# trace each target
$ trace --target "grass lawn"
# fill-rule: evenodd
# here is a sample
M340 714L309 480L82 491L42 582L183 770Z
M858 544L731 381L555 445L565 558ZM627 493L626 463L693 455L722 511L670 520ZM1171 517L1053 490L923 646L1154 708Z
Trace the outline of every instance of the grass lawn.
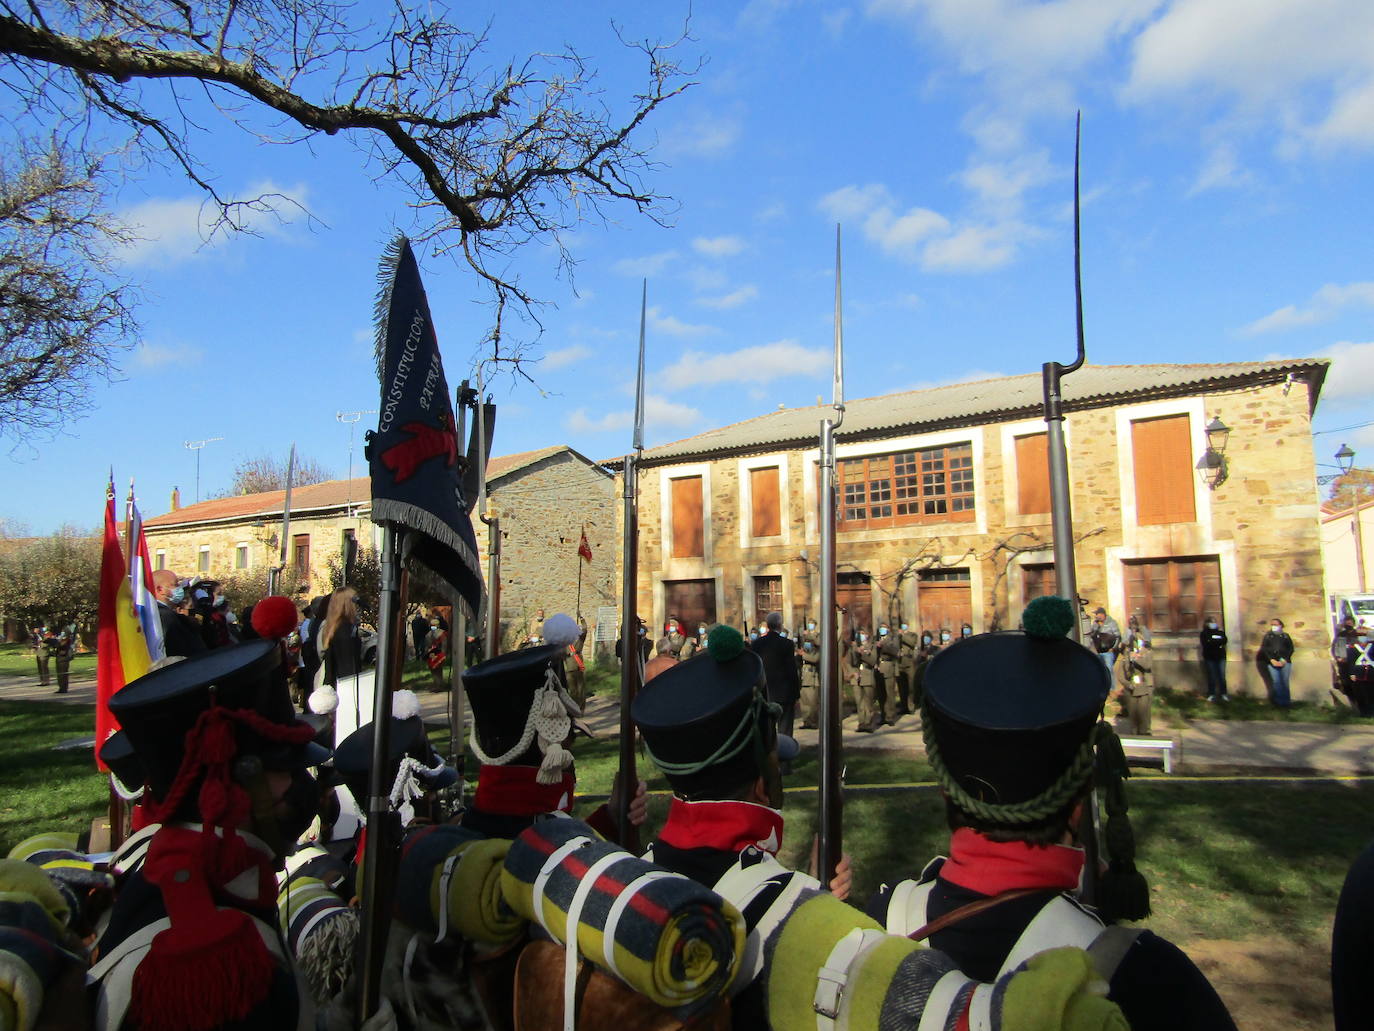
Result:
M37 679L37 668L33 650L28 644L0 644L0 675L27 675ZM73 656L70 666L71 676L87 676L94 675L95 665L95 656L94 651ZM50 675L55 677L55 660L50 659L49 663Z
M1148 926L1185 947L1232 943L1237 954L1267 942L1283 954L1306 957L1310 1013L1279 1014L1266 1003L1276 1023L1248 1022L1251 1027L1330 1027L1323 973L1332 913L1348 866L1374 834L1374 780L1334 781L1195 780L1145 775L1128 784L1140 864L1152 886L1155 913ZM84 827L107 806L105 782L93 769L90 750L51 751L59 741L91 736L92 708L49 702L0 702L0 856L21 838L41 831ZM913 875L947 844L942 803L924 764L904 758L859 752L848 759L844 848L855 859L855 900L863 900L882 883ZM810 752L797 761L789 778L783 862L803 866L816 824L816 760ZM618 760L615 740L576 743L583 815L605 798ZM1229 981L1224 996L1233 1005L1285 978L1270 961ZM640 771L655 792L643 838L646 842L660 827L667 810L666 784L641 760Z
M1155 694L1153 713L1157 719L1162 718L1170 725L1181 726L1187 720L1228 720L1334 724L1374 725L1374 717L1360 717L1351 707L1309 702L1296 702L1287 710L1278 709L1265 699L1247 696L1233 696L1229 703L1208 703L1205 698L1193 692L1161 687Z

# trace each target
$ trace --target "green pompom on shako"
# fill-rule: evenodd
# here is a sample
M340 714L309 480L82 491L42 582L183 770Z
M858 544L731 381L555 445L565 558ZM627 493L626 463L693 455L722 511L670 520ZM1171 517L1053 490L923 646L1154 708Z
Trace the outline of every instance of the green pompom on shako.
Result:
M1041 639L1066 638L1074 626L1074 616L1073 605L1069 599L1061 596L1051 595L1034 598L1025 608L1022 618L1022 627L1028 635Z
M716 626L709 631L707 638L707 650L711 657L718 662L727 662L736 658L744 652L744 640L742 634L732 626L722 624Z

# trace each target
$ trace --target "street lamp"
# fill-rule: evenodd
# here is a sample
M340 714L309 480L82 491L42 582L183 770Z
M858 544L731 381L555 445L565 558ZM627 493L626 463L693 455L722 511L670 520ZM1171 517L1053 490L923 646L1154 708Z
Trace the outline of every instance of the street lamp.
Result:
M1215 490L1228 477L1228 469L1224 454L1229 438L1230 428L1217 416L1205 428L1207 447L1195 466L1201 481L1211 490Z
M1316 478L1319 485L1325 485L1330 483L1342 476L1349 473L1354 467L1354 460L1356 452L1347 445L1343 443L1340 448L1334 455L1336 466L1340 471L1336 473L1320 475Z

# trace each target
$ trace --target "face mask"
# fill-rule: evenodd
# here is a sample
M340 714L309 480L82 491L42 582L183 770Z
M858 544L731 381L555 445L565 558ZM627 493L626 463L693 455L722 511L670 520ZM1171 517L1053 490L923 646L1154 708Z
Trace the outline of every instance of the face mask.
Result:
M438 628L439 624L437 620L430 621L431 628Z
M900 630L904 632L908 630L908 624L904 622L900 624Z
M932 635L926 634L922 636L922 644L929 646L933 641Z
M966 627L961 629L961 636L965 638L970 637L972 634L971 628Z
M638 636L645 636L647 632L645 628L641 627L638 631Z
M940 638L942 642L948 642L951 635L947 632L941 632Z
M756 633L760 636L765 635L768 631L765 626L759 626Z
M807 626L808 631L814 631L816 628L816 623L813 621L808 621Z
M678 633L678 628L676 624L669 624L668 629L669 635Z
M750 641L756 641L759 635L757 631L751 631L750 636Z
M184 602L186 596L184 587L178 586L171 593L169 600L172 605L178 605Z
M885 627L881 627L878 632L880 636L887 636L889 633L889 628Z
M701 625L703 626L699 626L697 632L699 636L704 636L707 631L706 625Z
M863 633L858 634L858 639L860 643L865 643L867 640L867 634Z
M1276 633L1281 632L1282 628L1280 624L1271 624L1271 631Z
M1217 625L1215 621L1210 621L1210 620L1206 623L1207 629L1215 629Z

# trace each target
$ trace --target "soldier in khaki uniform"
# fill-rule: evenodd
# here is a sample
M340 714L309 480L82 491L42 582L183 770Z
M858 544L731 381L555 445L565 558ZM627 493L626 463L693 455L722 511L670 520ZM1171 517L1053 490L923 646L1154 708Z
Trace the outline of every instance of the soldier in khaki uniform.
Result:
M883 724L883 716L878 688L878 669L879 655L877 647L867 631L860 630L850 652L851 665L857 670L858 721L857 731L870 734Z
M687 640L682 631L680 622L676 616L669 615L666 626L666 639L669 643L669 653L676 661L686 657L681 654Z
M906 620L902 620L899 627L898 639L900 650L898 670L899 712L903 714L913 712L915 707L912 701L912 691L916 668L918 651L921 643L919 635L912 629Z
M705 647L707 625L703 622L697 626L695 636L686 637L680 651L680 660L685 661Z
M806 729L814 729L818 727L819 715L819 687L820 633L814 619L807 618L805 629L802 633L798 652L801 664L801 689L800 702L802 727Z
M884 720L890 725L894 725L901 714L901 699L897 681L900 644L898 637L892 633L888 624L884 621L879 627L876 641L879 657L878 669L879 673L878 698Z

